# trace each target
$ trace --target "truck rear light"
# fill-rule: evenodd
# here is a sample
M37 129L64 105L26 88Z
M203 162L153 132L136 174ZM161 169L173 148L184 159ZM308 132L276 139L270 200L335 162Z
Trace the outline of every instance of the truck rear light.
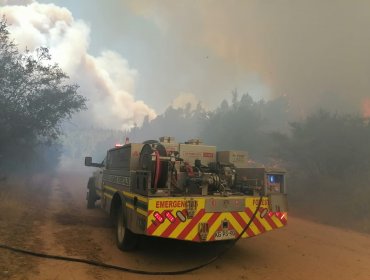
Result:
M281 220L285 218L285 213L283 212L276 212L275 215Z
M158 212L155 212L153 215L156 219L158 222L163 223L164 219Z
M167 218L171 223L175 222L175 218L170 211L167 211L165 214L165 215Z

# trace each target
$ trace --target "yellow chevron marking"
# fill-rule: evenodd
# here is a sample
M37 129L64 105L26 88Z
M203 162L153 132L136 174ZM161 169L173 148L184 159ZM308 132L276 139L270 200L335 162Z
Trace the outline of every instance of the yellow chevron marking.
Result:
M227 213L222 214L224 215L220 215L214 223L209 230L209 234L208 235L207 240L210 240L220 226L223 219L224 220L225 218L229 220L231 224L237 232L237 235L241 233L243 229L244 229L232 215L233 214ZM246 232L241 236L245 238L250 236L246 233Z
M107 185L104 185L103 188L109 190L113 192L116 192L118 190L114 188Z
M258 214L255 219L258 219L262 225L263 225L266 230L267 231L271 231L273 229L270 225L264 218L260 218Z
M241 217L242 219L245 223L245 225L241 226L238 222L236 223L240 226L241 230L241 231L237 233L240 234L244 229L244 228L249 221L249 218L246 214L244 217L245 212L238 212L238 213ZM246 229L246 231L243 233L242 238L246 238L252 236L248 234Z
M227 219L228 219L230 223L236 231L238 236L243 230L243 228L235 218L230 214L228 216L227 214Z
M148 198L127 192L123 192L125 196L132 198L137 197L140 201L148 203L148 209L154 212L150 215L144 210L140 209L136 209L137 212L143 215L147 216L148 224L148 228L151 224L151 220L155 220L153 214L155 211L159 211L161 214L162 208L157 209L156 203L159 201L173 201L178 198ZM210 240L214 235L216 231L220 228L222 220L227 219L236 232L240 234L244 228L230 212L221 213L221 214L209 229L209 233L206 240ZM201 223L208 222L214 213L204 213L197 224L192 227L184 240L193 240L198 233L198 224ZM188 219L184 222L180 222L168 237L176 239L181 233L190 223L192 219ZM164 216L164 222L158 225L155 229L152 235L157 236L161 236L164 232L171 224ZM262 233L253 221L249 227L251 235L245 232L242 237L249 237L254 235L258 235ZM256 218L267 231L273 230L274 228L270 226L266 219L260 218L258 215ZM250 208L253 213L256 208L255 201L254 203L255 198L247 198L245 202ZM204 208L204 199L196 199L198 202L198 207L196 215ZM273 216L272 221L279 227L283 227L284 225L279 218ZM251 220L245 212L238 212L242 219L247 223ZM263 204L267 204L267 198L263 198ZM182 210L181 208L175 208L171 211ZM130 208L133 208L132 204Z
M193 227L185 238L185 240L193 240L196 235L197 233L198 235L198 224L201 223L207 222L212 215L214 213L205 213L199 221L199 222L194 225L194 227Z
M279 218L274 215L273 217L272 215L272 217L273 222L278 226L276 227L280 227L279 228L284 226L284 225L280 220Z
M208 236L210 237L214 235L218 228L221 224L221 220L223 219L223 215L221 214L211 226L209 229L209 233Z
M174 230L169 236L171 238L177 238L179 235L188 224L190 223L191 219L188 219L184 222L182 222L179 224L177 226Z
M167 227L171 225L171 222L167 219L164 216L164 222L159 225L154 231L152 235L158 236L162 236L161 235L167 228Z
M251 228L255 235L258 235L263 233L263 231L260 231L254 222L250 225L254 227Z
M174 230L169 236L171 238L177 238L181 233L186 226L190 223L192 219L190 219L186 218L188 219L184 222L181 222ZM201 209L197 209L197 212L193 215L195 216L199 213Z
M146 203L148 202L148 198L146 198L146 197L131 193L130 192L122 191L123 194L128 197L133 198L136 196L138 200L143 202Z
M159 223L156 219L153 214L156 212L153 212L148 216L147 221L148 219L147 228L153 223L150 221L154 220L159 224L156 229L155 229L151 235L154 236L160 236L160 234L166 229L163 229L163 227L167 227L169 222L164 216L164 221L163 223ZM167 226L166 225L167 223Z
M252 222L250 226L251 231L255 234L254 235L262 234L261 233L259 229L258 229L256 225Z
M257 235L261 233L258 229L256 225L252 222L249 227L255 235ZM248 223L250 220L249 216L244 212L239 213L240 215L243 219L244 220Z
M244 229L240 223L236 220L232 214L229 216L231 216L229 220L232 225L237 232L237 234L236 236L237 238ZM247 233L245 231L242 236L243 238L248 237Z

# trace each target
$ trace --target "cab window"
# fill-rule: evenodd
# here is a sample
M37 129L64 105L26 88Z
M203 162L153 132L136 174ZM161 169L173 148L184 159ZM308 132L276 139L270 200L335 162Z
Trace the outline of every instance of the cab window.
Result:
M131 147L122 147L122 148L109 151L107 157L107 168L110 169L115 169L128 168L129 166L130 161Z

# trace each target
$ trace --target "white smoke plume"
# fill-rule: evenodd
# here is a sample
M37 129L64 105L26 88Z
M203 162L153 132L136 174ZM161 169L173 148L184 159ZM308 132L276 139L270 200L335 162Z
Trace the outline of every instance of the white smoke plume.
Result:
M195 110L199 103L204 109L204 106L202 102L192 93L181 93L172 101L171 106L176 109L179 108L185 108L189 105L188 104L190 105L190 109L193 110Z
M144 0L140 1L130 0L131 8L139 15L149 20L174 41L180 40L182 48L187 50L185 56L188 61L194 54L194 45L199 49L205 49L209 58L218 58L221 62L209 69L212 74L212 83L217 84L226 79L230 81L239 73L244 75L244 79L254 73L258 75L260 82L269 88L272 96L287 95L296 111L303 114L321 108L347 112L358 112L363 108L367 108L367 101L370 95L370 80L368 76L370 69L369 51L370 47L370 37L367 32L370 27L370 1L350 1L346 0L328 1L315 0L309 1L270 1L248 0L216 1L173 1L169 0L157 1ZM214 99L214 91L204 90L201 98Z
M11 5L24 5L29 4L35 1L31 0L0 0L0 6Z
M116 129L125 129L141 124L146 115L152 120L156 115L155 111L142 101L135 100L134 93L138 74L136 70L131 69L127 61L119 54L109 50L104 51L97 57L88 53L90 32L88 24L81 20L76 20L68 9L52 4L41 4L35 1L0 1L0 15L5 15L12 37L22 51L27 47L31 51L40 46L45 46L49 48L53 59L70 77L72 81L80 85L80 93L88 98L88 111L80 114L73 121L79 125Z

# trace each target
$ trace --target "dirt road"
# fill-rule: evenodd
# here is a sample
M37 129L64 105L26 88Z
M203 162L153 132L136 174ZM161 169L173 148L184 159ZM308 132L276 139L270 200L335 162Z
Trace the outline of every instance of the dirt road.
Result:
M221 251L224 245L208 245L192 244L168 240L144 238L137 252L125 253L116 249L113 230L105 214L99 209L87 210L85 203L86 182L88 177L65 172L57 176L35 176L30 180L3 184L0 188L0 242L45 252L98 260L126 267L157 271L182 269L202 263ZM0 279L174 279L200 279L204 280L217 279L326 279L361 279L366 280L370 279L370 236L354 232L318 224L295 218L289 216L289 226L254 238L240 241L220 259L207 267L185 275L175 276L144 276L93 267L82 264L43 259L13 253L0 249Z

